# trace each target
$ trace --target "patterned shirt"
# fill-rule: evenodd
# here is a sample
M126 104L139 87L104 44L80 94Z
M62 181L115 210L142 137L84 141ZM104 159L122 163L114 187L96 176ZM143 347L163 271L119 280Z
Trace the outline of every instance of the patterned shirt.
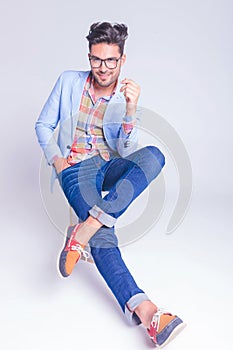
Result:
M111 96L104 96L96 100L93 85L93 78L90 72L85 85L79 111L79 115L74 138L69 155L67 159L69 164L72 165L98 154L107 162L110 158L112 153L104 137L103 130L103 118L107 105L111 98L115 93L116 87L115 87ZM126 134L130 132L134 126L130 121L122 122ZM132 120L130 116L128 120Z

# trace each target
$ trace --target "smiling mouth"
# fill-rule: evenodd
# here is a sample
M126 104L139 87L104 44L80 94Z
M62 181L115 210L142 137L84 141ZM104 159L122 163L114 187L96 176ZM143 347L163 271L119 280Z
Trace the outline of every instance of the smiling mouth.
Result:
M107 74L98 74L98 75L101 79L105 79L109 77L109 75Z

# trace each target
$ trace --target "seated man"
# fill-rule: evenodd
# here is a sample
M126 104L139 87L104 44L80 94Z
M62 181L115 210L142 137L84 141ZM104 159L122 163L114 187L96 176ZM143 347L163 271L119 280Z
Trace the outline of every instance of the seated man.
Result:
M151 145L137 150L137 105L141 88L131 79L119 80L121 68L125 61L124 46L127 35L127 27L122 24L112 24L105 22L92 24L88 37L89 45L89 58L91 70L86 72L80 71L67 71L61 74L36 123L37 136L48 163L54 167L54 173L57 177L67 199L77 215L80 221L67 236L59 260L59 270L63 277L69 276L81 256L86 254L85 246L89 243L95 264L128 318L138 324L142 323L156 347L164 346L185 325L180 318L169 313L162 313L137 284L122 259L114 229L115 222L129 206L159 174L165 163L164 156L158 148ZM59 123L58 141L56 141L53 134ZM103 199L101 195L102 191L108 191Z

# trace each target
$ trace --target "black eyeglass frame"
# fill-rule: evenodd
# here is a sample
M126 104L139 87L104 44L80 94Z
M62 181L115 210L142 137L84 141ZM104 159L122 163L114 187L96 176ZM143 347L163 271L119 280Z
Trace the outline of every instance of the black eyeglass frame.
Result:
M89 59L91 67L95 69L96 68L100 68L102 66L102 62L104 62L106 68L111 69L116 69L118 64L118 61L122 58L122 54L118 59L114 57L110 57L105 59L100 59L99 57L93 56L89 56ZM112 59L114 59L116 63L115 66L116 67L111 68L113 67L109 68L106 62L110 59L114 60ZM91 61L94 59L99 60L100 62L99 66L97 67L93 67Z

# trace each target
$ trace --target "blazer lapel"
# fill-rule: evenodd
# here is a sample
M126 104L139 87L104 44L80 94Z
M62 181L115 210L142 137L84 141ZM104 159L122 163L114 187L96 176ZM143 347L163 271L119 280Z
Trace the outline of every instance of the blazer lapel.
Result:
M72 95L72 116L77 115L79 111L80 102L81 102L82 95L86 80L90 72L91 71L85 71L87 72L82 72L82 76L79 72L79 75L75 81L73 86Z
M72 107L71 108L71 137L73 141L73 139L75 132L78 119L80 105L83 92L86 80L90 72L91 71L87 71L85 72L79 73L79 75L75 81L73 86L71 100Z

